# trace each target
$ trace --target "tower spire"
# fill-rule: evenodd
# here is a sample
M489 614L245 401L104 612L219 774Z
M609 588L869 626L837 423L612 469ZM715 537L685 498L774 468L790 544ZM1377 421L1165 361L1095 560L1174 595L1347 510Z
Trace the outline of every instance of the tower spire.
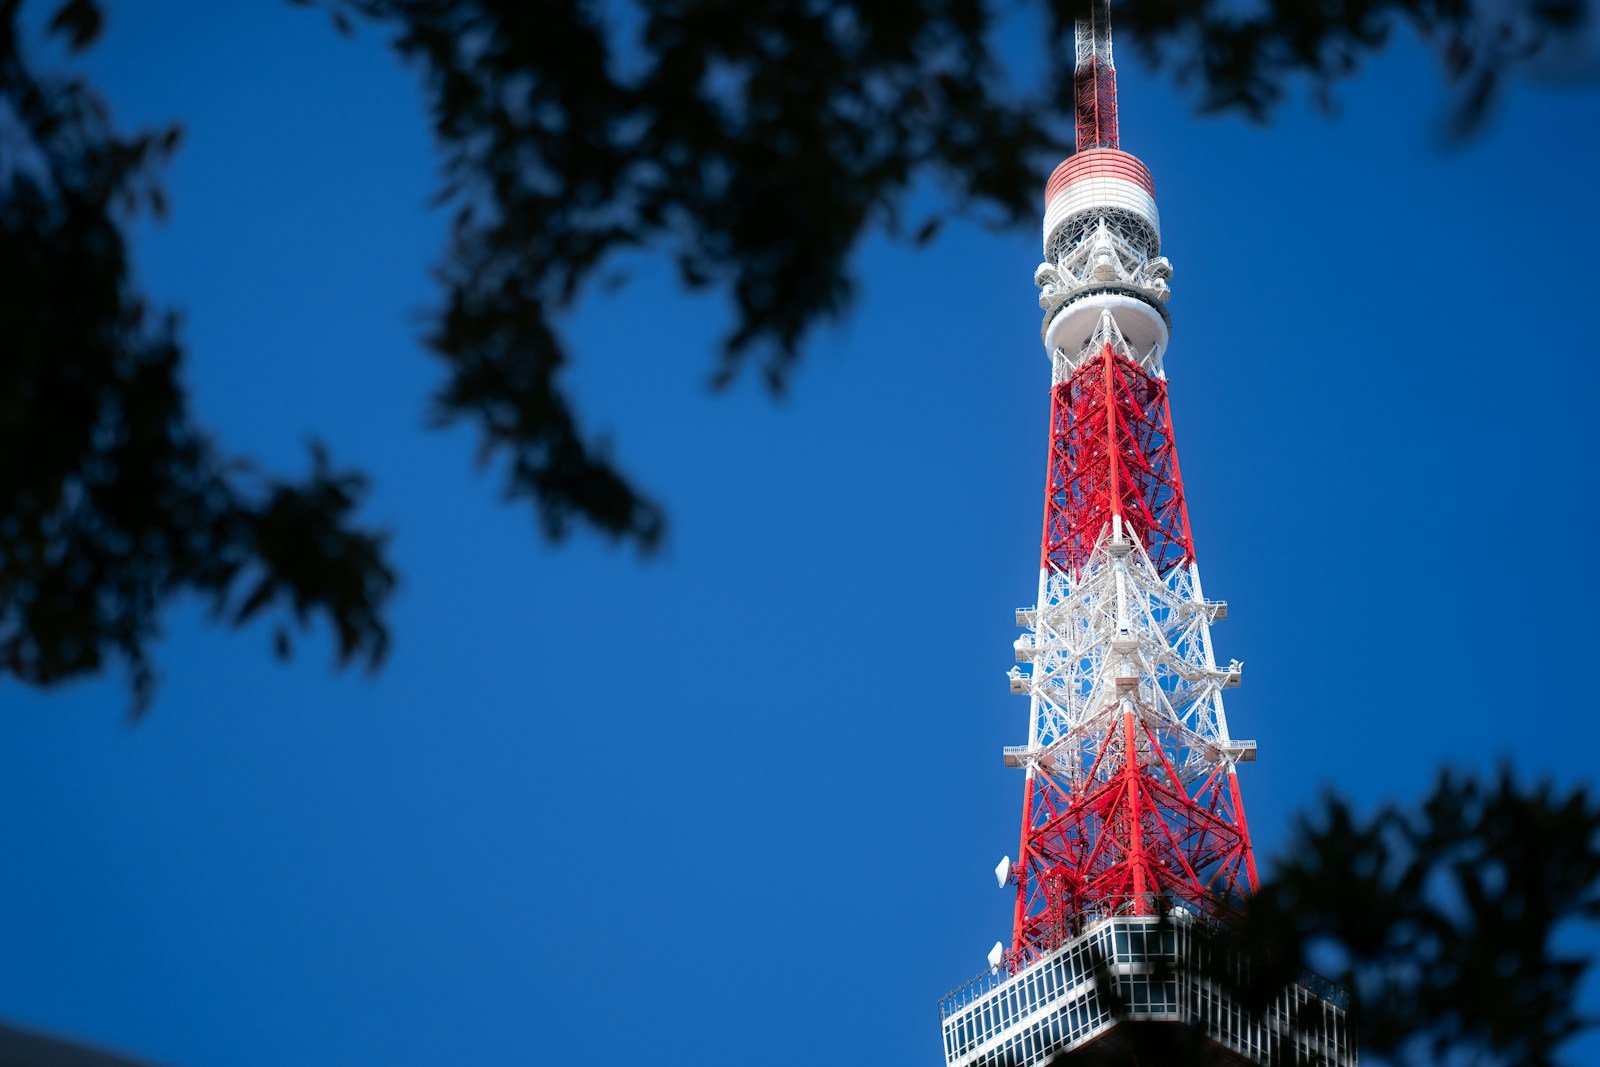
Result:
M1080 152L1095 148L1119 148L1116 76L1112 48L1109 0L1088 0L1088 17L1075 19L1076 60L1074 73L1076 125L1076 150Z

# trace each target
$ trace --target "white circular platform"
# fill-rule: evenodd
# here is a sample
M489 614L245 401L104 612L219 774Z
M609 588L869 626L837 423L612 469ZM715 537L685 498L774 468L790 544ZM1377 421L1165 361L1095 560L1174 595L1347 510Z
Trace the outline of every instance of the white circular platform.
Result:
M1043 340L1046 351L1052 353L1058 348L1071 355L1076 355L1093 335L1103 311L1110 310L1118 327L1138 358L1143 358L1154 346L1157 359L1163 354L1169 339L1169 328L1162 315L1145 301L1119 293L1102 292L1088 295L1065 306L1045 326Z

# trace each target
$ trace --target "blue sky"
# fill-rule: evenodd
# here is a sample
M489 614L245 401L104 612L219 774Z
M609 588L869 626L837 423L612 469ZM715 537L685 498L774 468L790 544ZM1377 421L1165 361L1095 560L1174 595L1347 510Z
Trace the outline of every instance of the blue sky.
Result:
M790 398L773 403L750 381L715 396L704 387L728 313L716 297L683 297L658 265L640 260L623 295L595 295L570 320L572 392L631 473L670 509L671 543L652 561L584 536L551 548L474 459L471 433L427 431L424 406L439 372L416 344L444 222L427 208L435 169L416 85L371 32L349 42L288 4L122 4L91 66L127 124L181 119L188 137L170 173L171 219L139 231L139 266L151 292L183 310L195 406L230 448L297 472L313 434L375 478L368 515L396 532L395 654L378 677L333 672L321 639L279 666L263 630L219 633L192 604L171 612L154 712L130 728L118 679L46 693L0 688L0 832L10 871L0 885L0 1015L178 1065L610 1063L647 1051L662 1062L776 1063L937 1063L936 998L979 970L1010 915L990 868L1015 847L1021 784L998 750L1023 738L1025 705L1006 691L1014 612L1035 590L1048 377L1032 283L1039 235L957 224L921 251L873 238L860 250L861 295L849 320L816 336ZM1262 754L1241 776L1252 828L1266 857L1324 786L1368 802L1420 794L1442 763L1483 769L1500 756L1571 783L1592 774L1593 498L1596 92L1516 87L1488 135L1456 151L1438 147L1438 64L1406 38L1342 89L1336 118L1294 101L1269 127L1194 116L1186 100L1123 49L1122 137L1155 173L1175 291L1168 373L1206 590L1232 604L1217 649L1248 664L1229 717ZM1021 77L1041 62L1021 29L1007 37Z

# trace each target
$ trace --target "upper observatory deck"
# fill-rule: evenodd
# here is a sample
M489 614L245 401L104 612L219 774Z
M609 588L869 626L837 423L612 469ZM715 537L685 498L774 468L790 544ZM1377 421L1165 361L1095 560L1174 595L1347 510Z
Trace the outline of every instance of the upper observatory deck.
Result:
M1150 171L1138 158L1117 148L1095 147L1080 149L1056 168L1046 185L1043 230L1043 262L1034 276L1041 288L1040 305L1046 314L1040 330L1045 347L1054 359L1058 349L1068 366L1095 332L1105 311L1113 314L1118 330L1141 362L1157 366L1169 339L1170 321L1164 306L1170 294L1171 265L1160 253L1160 223Z
M1114 215L1131 231L1125 235L1143 246L1140 250L1151 257L1159 254L1160 236L1159 216L1154 196L1154 183L1148 168L1135 156L1115 148L1091 148L1077 152L1059 165L1051 175L1045 190L1044 249L1048 258L1057 237L1070 236L1072 229L1070 223L1086 215Z

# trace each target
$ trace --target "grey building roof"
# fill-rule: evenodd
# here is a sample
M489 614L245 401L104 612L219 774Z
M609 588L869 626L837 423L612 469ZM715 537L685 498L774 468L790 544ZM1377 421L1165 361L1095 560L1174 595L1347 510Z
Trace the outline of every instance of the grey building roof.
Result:
M93 1048L79 1043L18 1028L0 1022L0 1067L154 1067L150 1064Z

